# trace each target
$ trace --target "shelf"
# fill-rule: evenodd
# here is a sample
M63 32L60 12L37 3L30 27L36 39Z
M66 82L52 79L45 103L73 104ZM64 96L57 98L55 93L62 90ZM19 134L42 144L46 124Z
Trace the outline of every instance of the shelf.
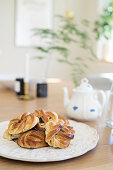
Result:
M113 64L113 61L109 61L104 59L102 60L97 60L98 63L102 63Z

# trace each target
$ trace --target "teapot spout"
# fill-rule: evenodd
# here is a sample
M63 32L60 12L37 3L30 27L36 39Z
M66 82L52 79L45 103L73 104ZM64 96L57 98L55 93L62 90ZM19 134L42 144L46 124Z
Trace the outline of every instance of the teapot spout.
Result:
M64 107L66 108L68 105L70 101L68 95L68 91L67 87L65 87L63 88L64 92Z

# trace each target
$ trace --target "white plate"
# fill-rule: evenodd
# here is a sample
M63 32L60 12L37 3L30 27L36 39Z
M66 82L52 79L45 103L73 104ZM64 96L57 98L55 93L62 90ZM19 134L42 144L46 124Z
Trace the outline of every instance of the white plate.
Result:
M13 141L8 141L8 140L3 138L3 134L6 129L7 129L9 121L1 122L0 125L0 156L16 160L26 161L35 162L42 162L59 161L68 159L72 158L77 157L84 154L89 151L96 147L97 144L99 139L99 136L96 130L85 124L76 122L71 120L70 122L72 126L73 126L76 132L75 131L75 136L68 147L64 149L55 149L52 147L47 147L36 149L25 149L20 147Z

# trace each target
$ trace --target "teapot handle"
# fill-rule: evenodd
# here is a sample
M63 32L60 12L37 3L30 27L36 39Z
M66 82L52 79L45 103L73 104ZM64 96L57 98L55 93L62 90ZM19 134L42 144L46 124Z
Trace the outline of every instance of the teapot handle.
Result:
M102 90L98 90L100 91L97 91L98 96L100 93L100 95L102 99L102 103L101 101L102 107L103 110L106 100L106 96L104 91Z

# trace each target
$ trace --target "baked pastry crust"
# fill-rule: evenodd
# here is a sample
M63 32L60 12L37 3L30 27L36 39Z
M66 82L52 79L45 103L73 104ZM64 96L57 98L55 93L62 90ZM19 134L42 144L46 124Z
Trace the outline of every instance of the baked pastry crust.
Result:
M20 134L15 135L11 134L9 134L8 129L6 130L5 131L3 135L4 138L9 140L18 139L20 135Z
M45 147L49 145L45 142L45 133L42 131L30 130L30 131L23 133L18 139L17 144L22 147L25 148L33 148L31 149L36 148Z
M43 109L41 110L37 110L32 114L38 117L39 118L39 122L38 123L35 127L37 129L41 130L45 130L45 126L47 122L51 121L56 122L58 122L58 117L57 113L48 111L44 111Z
M14 134L14 135L22 133L27 131L33 128L39 121L38 117L37 117L33 115L28 112L24 113L24 114L17 117L17 118L10 121L8 127L8 131L10 134Z
M10 121L8 127L8 128L4 133L3 137L6 139L10 140L17 139L17 143L20 147L27 148L38 148L47 146L51 146L55 148L65 148L69 146L70 142L74 137L74 135L75 131L74 131L73 127L70 126L70 122L65 118L61 116L58 116L57 113L49 111L44 111L43 109L41 110L37 110L33 113L31 113L27 112L23 114L18 116L17 118Z
M63 124L70 125L69 120L68 120L65 118L59 115L58 116L58 122Z
M58 124L57 122L57 124L54 122L48 122L46 125L46 129L45 133L46 135L46 139L45 139L46 141L49 145L54 147L55 148L65 148L69 146L70 142L74 137L74 134L75 132L72 127L68 126L64 124Z

